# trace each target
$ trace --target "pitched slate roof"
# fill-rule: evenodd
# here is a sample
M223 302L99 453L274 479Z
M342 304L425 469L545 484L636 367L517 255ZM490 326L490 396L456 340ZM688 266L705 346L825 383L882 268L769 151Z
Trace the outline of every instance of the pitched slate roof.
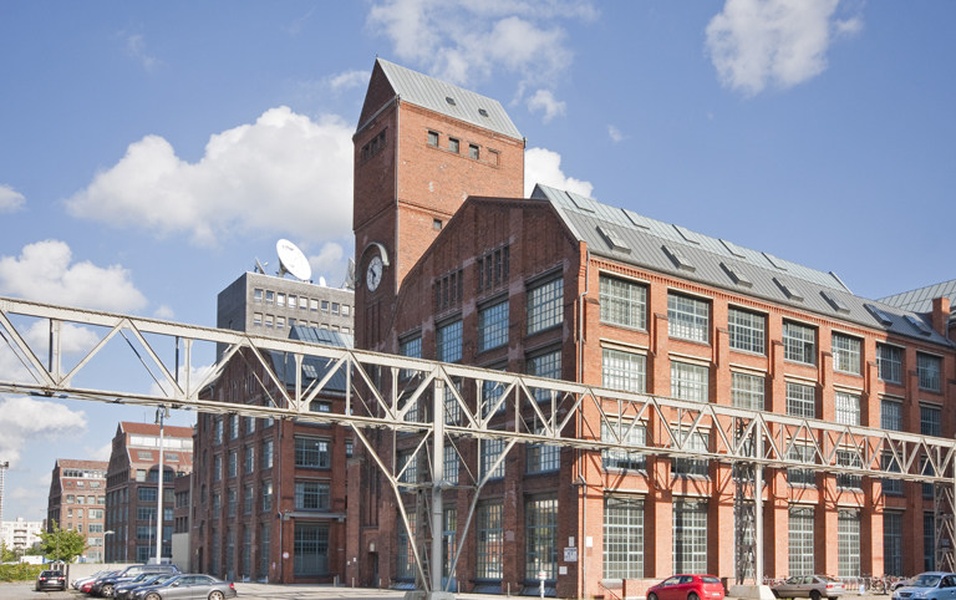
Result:
M658 221L622 208L613 207L580 195L538 184L530 197L549 202L578 240L585 242L592 254L709 285L849 322L943 345L952 346L950 341L933 330L923 316L879 301L868 300L854 295L836 274L823 272L762 252L741 247L729 241L704 235L679 226Z
M395 93L401 100L442 114L519 140L522 136L502 106L498 101L385 60L378 57L376 63L381 69Z
M880 299L881 302L907 310L922 312L930 312L932 308L932 300L939 297L948 297L952 305L956 306L956 279L909 291L903 292Z

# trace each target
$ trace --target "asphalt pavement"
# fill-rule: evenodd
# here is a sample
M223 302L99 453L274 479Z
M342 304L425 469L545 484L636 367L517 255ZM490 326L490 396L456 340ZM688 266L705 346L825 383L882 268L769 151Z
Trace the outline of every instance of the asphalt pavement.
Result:
M245 600L329 600L338 599L361 600L403 600L405 591L339 587L327 585L312 585L308 584L290 585L247 583L236 582L235 585L239 598ZM76 600L90 597L71 588L66 591L35 591L33 581L29 582L0 583L0 600ZM459 594L458 598L471 598L485 600L490 600L489 595Z
M313 585L309 584L287 585L248 583L237 582L235 585L240 599L247 600L331 600L336 599L359 600L403 600L405 591L381 589L337 587L326 585ZM90 597L75 590L42 592L35 591L33 582L19 582L17 583L0 583L0 600L77 600ZM854 593L843 595L842 600L889 600L890 595L861 595ZM456 598L463 600L492 600L500 596L484 594L455 594ZM726 600L742 600L728 596Z

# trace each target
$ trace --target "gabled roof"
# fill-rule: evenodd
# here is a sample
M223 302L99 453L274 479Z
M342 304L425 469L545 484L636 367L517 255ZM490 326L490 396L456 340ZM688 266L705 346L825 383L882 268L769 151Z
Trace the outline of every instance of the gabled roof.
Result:
M376 72L379 68L394 92L401 100L439 113L479 127L485 128L515 139L522 139L521 135L503 107L498 101L385 60L378 57L376 61ZM359 124L358 130L363 128L364 122ZM373 70L373 80L377 74ZM370 87L376 82L372 81Z
M85 459L72 459L60 458L56 460L56 465L62 469L79 469L105 472L108 466L108 462L104 461Z
M158 436L160 432L160 428L159 424L149 423L127 422L126 421L118 423L118 433L135 434L154 436ZM192 438L193 434L193 427L164 425L164 436L169 437Z
M896 294L880 299L881 302L898 307L902 309L920 312L930 312L932 308L932 300L941 297L948 297L952 305L956 306L956 280L950 280L921 288Z
M610 206L580 195L538 184L530 197L549 202L578 240L585 242L592 254L739 293L798 308L810 312L938 344L953 346L950 341L933 330L922 316L879 301L868 300L854 295L833 272L826 273L762 252L741 247L729 241L704 235L679 226L658 221L621 208Z

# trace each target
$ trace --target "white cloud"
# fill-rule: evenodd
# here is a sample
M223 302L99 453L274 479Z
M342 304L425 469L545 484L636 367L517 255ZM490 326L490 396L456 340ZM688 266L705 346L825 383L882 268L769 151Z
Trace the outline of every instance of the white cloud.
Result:
M328 85L331 90L336 93L364 86L368 83L371 73L364 70L351 70L329 77L327 80Z
M368 16L368 25L391 39L397 57L406 62L422 65L425 70L445 80L468 86L505 72L519 77L516 96L519 101L528 89L535 87L555 88L573 59L561 21L587 21L595 19L599 13L591 2L555 0L549 2L527 1L506 1L470 2L463 0L385 0L372 6Z
M26 442L37 438L48 439L58 439L62 437L77 437L84 432L87 423L85 413L72 410L65 406L52 401L40 400L22 396L0 396L0 455L14 464L20 459L22 450Z
M67 354L84 353L90 350L101 339L91 330L72 323L61 323L58 334L60 351ZM39 356L46 355L49 344L49 328L47 320L40 320L30 325L23 333L24 337L31 347L35 349Z
M608 135L612 142L618 143L624 140L625 138L624 134L621 132L619 128L613 125L608 125Z
M721 13L712 18L706 29L706 44L722 84L748 95L756 95L771 85L785 90L821 74L827 67L827 53L834 34L848 35L860 30L862 24L858 17L841 20L834 18L840 0L727 0Z
M566 176L561 169L561 157L558 153L542 148L529 148L525 154L525 197L529 197L536 183L541 183L555 188L577 193L592 198L593 185L589 182Z
M140 63L143 68L148 71L163 63L161 61L147 52L145 38L142 34L129 34L125 36L125 49L128 56Z
M309 262L313 269L313 273L325 273L334 279L326 282L330 286L337 287L344 283L345 276L346 256L345 250L342 245L332 242L328 242L322 246L317 254L313 254L308 257Z
M97 448L92 447L88 447L83 455L91 460L109 461L112 451L112 439Z
M157 307L153 314L154 317L158 319L169 320L173 320L175 317L175 311L169 306L164 304Z
M197 245L215 245L221 237L253 232L294 237L347 237L351 229L352 128L339 117L329 116L316 121L291 111L287 106L268 110L254 122L212 136L200 161L191 164L178 158L172 146L164 138L152 135L130 145L125 156L109 170L97 174L88 187L67 200L67 208L74 216L103 222L119 227L141 227L160 235L187 233Z
M5 213L14 212L22 208L25 203L25 197L10 186L4 184L0 184L0 214Z
M24 246L19 257L0 256L0 294L23 297L44 302L122 312L136 311L146 305L146 299L131 282L129 272L120 266L99 267L87 261L73 263L70 247L64 242L56 240L46 240Z
M529 111L533 113L540 111L544 113L543 120L545 123L550 122L555 116L563 116L565 113L566 105L563 101L558 101L549 90L538 90L528 101L528 105Z

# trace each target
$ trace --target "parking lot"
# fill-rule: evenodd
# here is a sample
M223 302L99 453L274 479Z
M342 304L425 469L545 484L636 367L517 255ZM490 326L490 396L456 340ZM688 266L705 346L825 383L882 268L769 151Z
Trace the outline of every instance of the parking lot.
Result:
M251 583L235 583L240 598L254 600L324 600L339 599L362 600L400 600L406 595L403 591L339 587L320 585L282 585ZM73 589L62 592L35 592L32 581L20 583L0 583L0 600L75 600L89 597ZM860 595L856 593L847 593L842 599L847 600L888 600L890 595ZM465 600L493 600L498 596L483 594L456 594L456 597ZM738 600L728 595L727 600Z
M318 585L276 585L253 583L235 583L239 598L257 600L328 600L341 598L357 600L401 600L404 596L404 591L338 587ZM18 583L0 583L0 600L73 600L90 597L72 589L62 592L57 591L41 592L35 591L33 582L20 582ZM460 594L458 598L468 598L488 600L494 596L469 594Z

